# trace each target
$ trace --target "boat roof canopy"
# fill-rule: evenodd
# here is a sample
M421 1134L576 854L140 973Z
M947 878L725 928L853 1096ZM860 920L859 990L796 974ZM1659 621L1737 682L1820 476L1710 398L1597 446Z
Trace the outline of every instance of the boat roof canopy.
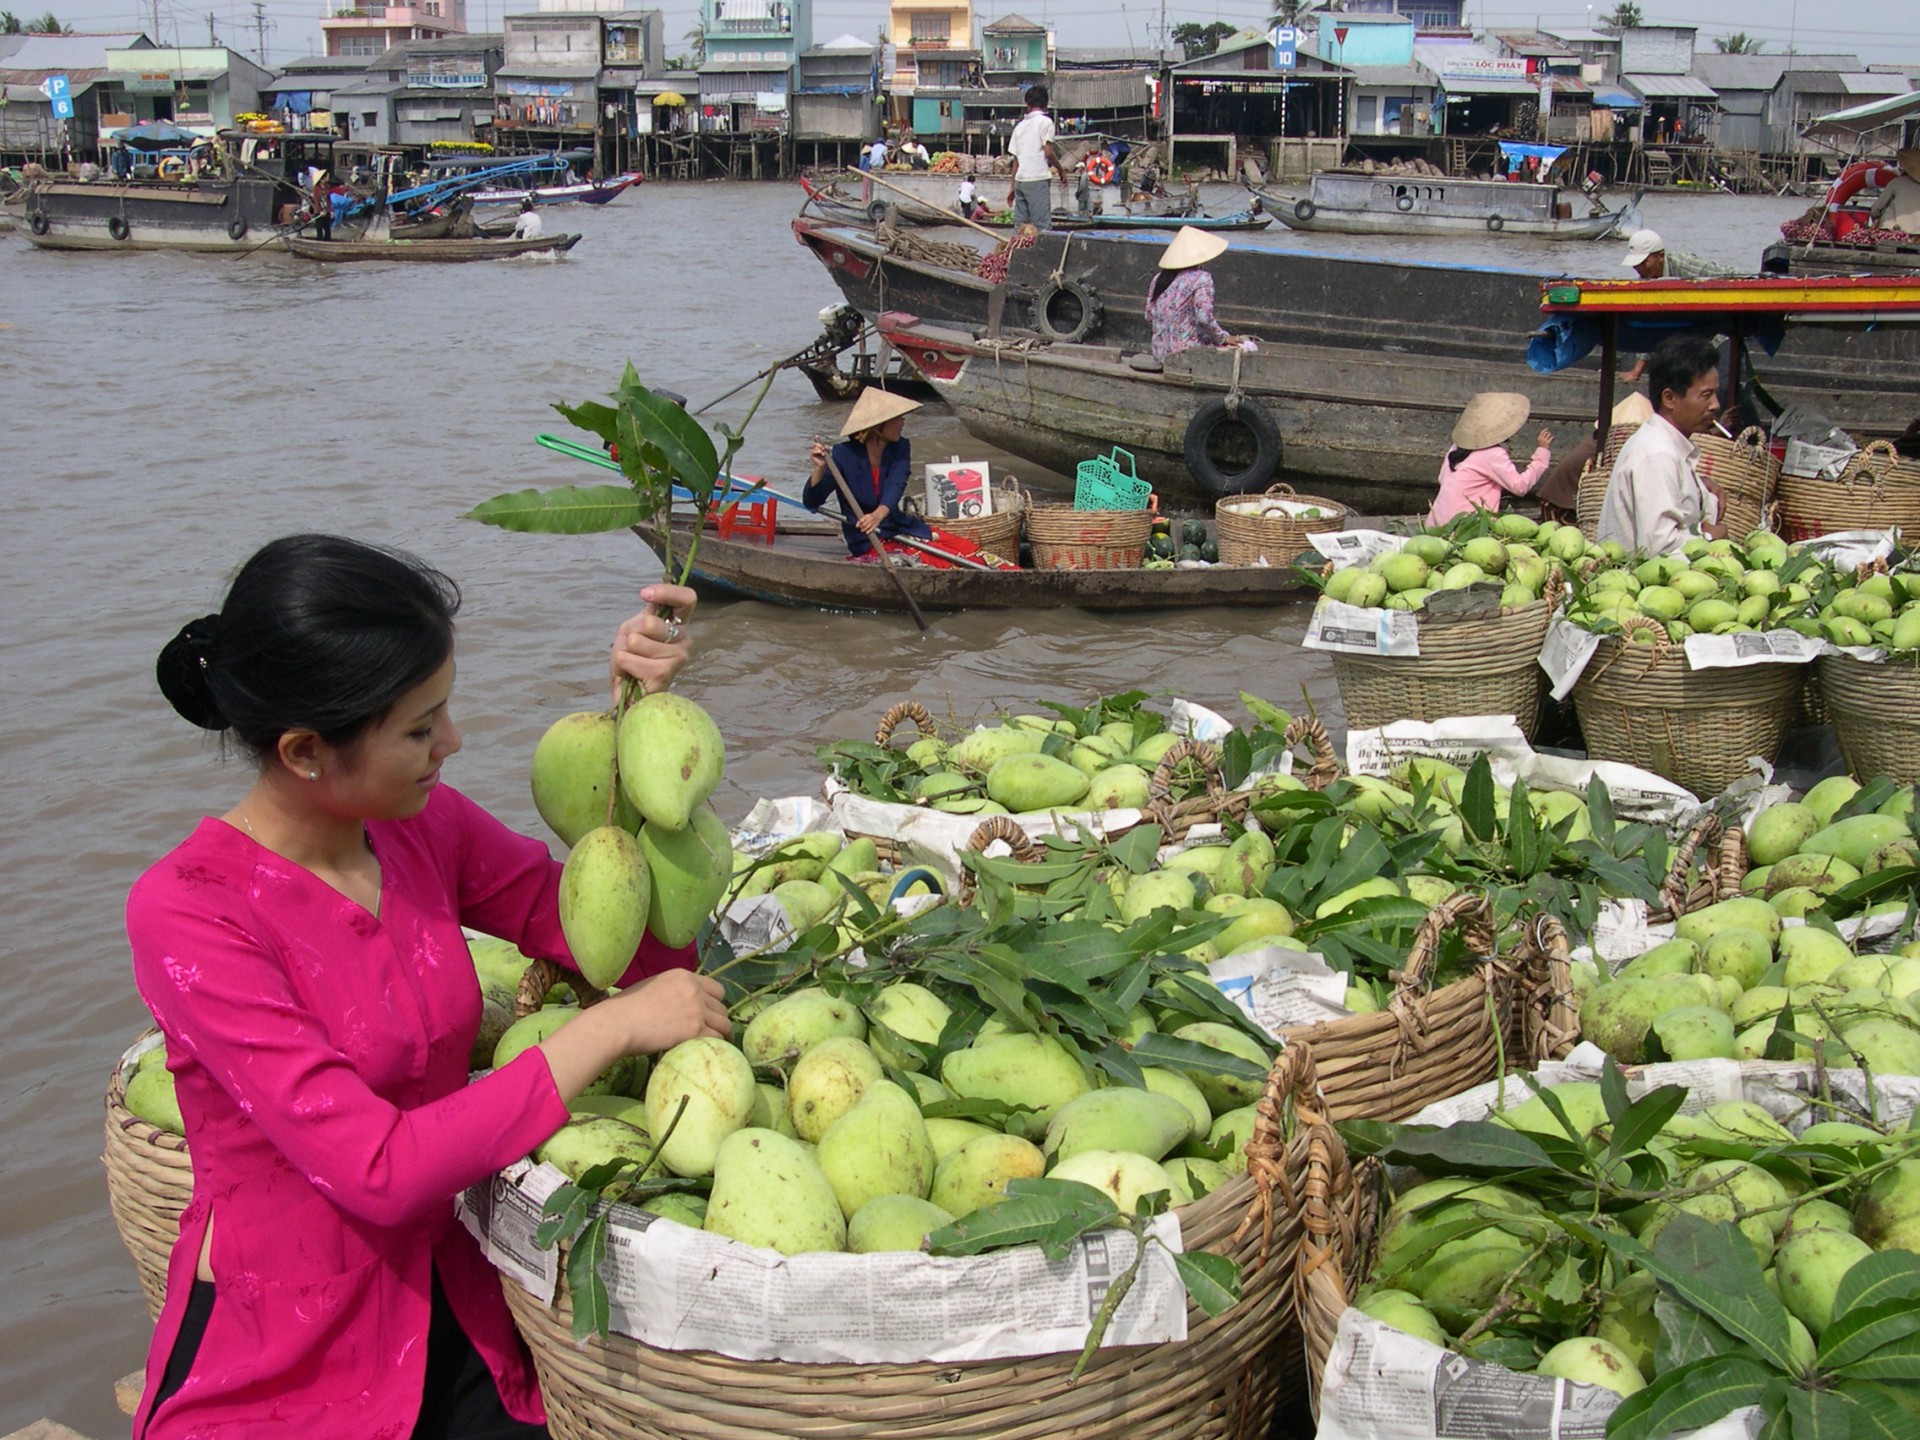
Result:
M1873 131L1898 125L1920 115L1920 91L1896 95L1835 111L1819 117L1809 124L1804 131L1805 137L1847 147Z

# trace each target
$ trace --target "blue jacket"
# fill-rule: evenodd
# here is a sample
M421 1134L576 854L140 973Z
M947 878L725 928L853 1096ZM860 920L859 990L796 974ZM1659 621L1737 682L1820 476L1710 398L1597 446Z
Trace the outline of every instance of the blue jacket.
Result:
M850 437L835 445L830 455L863 512L885 504L889 512L878 528L884 539L904 533L923 538L932 534L925 521L901 511L911 472L910 443L905 437L884 447L877 481L869 464L866 445ZM840 499L831 471L823 470L817 482L809 481L801 496L808 509L818 511L829 497ZM850 555L864 555L872 547L843 507L842 529Z

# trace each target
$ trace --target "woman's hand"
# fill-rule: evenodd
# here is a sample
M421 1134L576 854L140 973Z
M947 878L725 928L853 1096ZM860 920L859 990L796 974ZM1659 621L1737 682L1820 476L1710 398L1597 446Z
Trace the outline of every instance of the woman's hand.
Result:
M856 527L861 533L872 535L890 512L888 505L880 504L869 510L856 522Z
M617 704L621 685L627 678L637 682L643 693L666 690L692 655L691 637L684 630L698 599L690 588L663 583L643 587L640 594L648 608L621 623L610 654L610 686L613 703ZM670 613L658 613L662 607Z
M810 450L810 462L813 475L817 478L824 470L828 462L830 452L823 441L817 439L812 442Z
M1539 432L1537 438L1537 448L1550 449L1554 438L1552 431L1548 428L1543 427Z
M725 1008L723 987L716 979L690 971L676 969L659 973L603 1003L606 1008L618 1007L625 1054L660 1053L688 1040L703 1037L730 1038L734 1030Z

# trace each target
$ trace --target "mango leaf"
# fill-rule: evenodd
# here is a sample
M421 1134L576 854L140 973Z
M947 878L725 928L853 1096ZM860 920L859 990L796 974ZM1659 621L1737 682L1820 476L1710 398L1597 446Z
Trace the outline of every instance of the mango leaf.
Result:
M603 1212L589 1221L569 1250L566 1268L572 1306L572 1335L576 1342L582 1343L591 1336L605 1337L609 1333L610 1299L600 1267L606 1253L608 1218Z
M1694 1308L1670 1294L1661 1293L1655 1299L1655 1316L1661 1329L1656 1351L1655 1368L1662 1373L1701 1360L1732 1353L1738 1349L1738 1342Z
M1901 1249L1889 1249L1863 1258L1848 1269L1836 1289L1833 1313L1836 1318L1844 1317L1856 1308L1879 1305L1890 1300L1920 1301L1920 1255Z
M1346 840L1315 892L1318 898L1327 899L1360 882L1383 873L1391 858L1379 832L1372 825L1360 824L1350 840Z
M623 383L617 397L621 407L643 422L648 440L662 452L674 476L700 499L715 487L720 461L710 435L684 408L638 384Z
M1268 1067L1201 1043L1151 1031L1134 1044L1131 1055L1141 1065L1259 1082L1266 1078Z
M1681 1086L1662 1086L1646 1095L1629 1107L1615 1123L1608 1153L1611 1157L1618 1158L1644 1149L1648 1141L1656 1137L1685 1101L1686 1093ZM1617 1068L1609 1056L1606 1071L1618 1077Z
M1762 1415L1761 1428L1753 1440L1792 1440L1792 1414L1786 1402L1787 1382L1780 1376L1770 1382L1760 1404Z
M1663 1228L1645 1263L1662 1284L1742 1343L1748 1344L1777 1370L1786 1372L1792 1364L1786 1309L1764 1282L1753 1248L1739 1229L1680 1213Z
M1663 1374L1642 1390L1626 1398L1608 1419L1607 1440L1657 1440L1674 1432L1696 1429L1762 1400L1772 1377L1761 1363L1745 1355L1729 1355L1706 1360Z
M1242 703L1256 723L1262 727L1277 732L1284 732L1292 723L1293 717L1284 710L1243 690L1238 694Z
M1012 1112L1014 1107L1003 1101L981 1098L957 1098L933 1101L922 1107L923 1119L944 1118L989 1121L999 1126Z
M601 1198L599 1194L574 1184L564 1184L549 1195L542 1208L542 1219L536 1228L534 1240L537 1247L544 1250L577 1233Z
M1763 1052L1763 1059L1778 1061L1792 1061L1797 1053L1796 1021L1790 999L1777 1016Z
M1851 1440L1913 1440L1915 1416L1899 1402L1889 1388L1869 1382L1842 1381L1835 1390L1847 1403Z
M1840 1369L1871 1355L1882 1346L1920 1333L1920 1309L1911 1298L1897 1296L1869 1305L1855 1305L1829 1324L1819 1337L1819 1362L1823 1369Z
M1603 847L1610 843L1616 831L1616 822L1609 789L1596 775L1589 779L1585 798L1590 831L1594 840Z
M1390 1163L1408 1165L1436 1174L1494 1175L1507 1176L1515 1172L1536 1171L1552 1167L1547 1153L1535 1136L1487 1121L1472 1121L1446 1127L1404 1126L1393 1143L1380 1152Z
M1850 1440L1850 1422L1849 1407L1838 1395L1790 1385L1785 1396L1794 1440Z
M1335 1127L1353 1159L1365 1158L1381 1153L1396 1143L1403 1129L1400 1124L1368 1119L1350 1119L1335 1122Z
M571 424L589 432L606 444L618 443L618 412L614 407L598 402L588 401L576 406L556 402L552 407Z
M1300 933L1306 940L1333 932L1357 929L1396 932L1416 928L1428 912L1426 907L1406 897L1390 896L1374 896L1352 902L1339 911L1300 927ZM1403 961L1405 947L1400 945L1397 952Z
M530 488L497 496L480 503L462 517L520 533L589 534L622 530L651 518L654 510L628 487L608 485L557 487L543 491Z
M1869 1354L1842 1367L1839 1372L1853 1379L1893 1382L1920 1382L1920 1334L1910 1333L1899 1338L1886 1341Z
M1241 1279L1238 1266L1228 1257L1204 1251L1192 1252L1176 1252L1172 1258L1190 1299L1210 1317L1217 1317L1233 1307L1238 1302L1241 1292Z
M1512 873L1522 880L1529 880L1547 868L1553 858L1554 846L1551 838L1543 833L1533 812L1524 781L1517 780L1511 791L1507 827L1507 847Z
M1163 832L1159 826L1148 825L1135 828L1108 847L1108 854L1131 874L1142 874L1153 868Z
M1887 776L1875 776L1866 781L1847 801L1835 811L1829 823L1856 816L1877 813L1882 805L1892 798L1901 787Z
M1049 1245L1048 1258L1063 1259L1079 1235L1119 1220L1119 1211L1108 1195L1076 1182L1054 1180L1010 1181L1007 1200L978 1209L927 1236L927 1252L939 1256L963 1256L1028 1243ZM1072 1234L1064 1243L1060 1238L1063 1221Z
M1468 838L1480 841L1490 841L1496 838L1495 787L1490 765L1485 755L1477 757L1467 772L1462 788L1461 799L1457 808Z
M1632 1101L1617 1063L1609 1056L1604 1063L1599 1085L1604 1108L1609 1122L1617 1128L1630 1109Z
M1251 742L1246 734L1236 729L1225 736L1221 744L1219 763L1223 782L1229 790L1239 789L1252 769L1253 755Z
M1091 1061L1097 1068L1128 1086L1135 1088L1146 1088L1141 1066L1130 1051L1116 1042L1111 1042L1090 1056Z

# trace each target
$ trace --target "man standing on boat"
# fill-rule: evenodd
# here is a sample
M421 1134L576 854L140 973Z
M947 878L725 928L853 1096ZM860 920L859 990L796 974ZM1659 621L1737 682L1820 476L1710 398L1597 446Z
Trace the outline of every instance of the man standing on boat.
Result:
M1026 114L1013 130L1008 149L1017 163L1008 194L1015 227L1028 224L1042 230L1050 228L1052 208L1051 177L1057 173L1064 183L1065 177L1055 140L1056 126L1046 112L1050 97L1045 85L1034 85L1025 92Z
M1718 348L1709 340L1681 334L1662 342L1647 359L1648 397L1655 411L1624 443L1614 465L1596 530L1599 542L1616 541L1630 554L1654 557L1675 553L1697 534L1720 539L1725 533L1718 494L1699 478L1695 468L1700 452L1692 437L1709 427L1720 410Z

